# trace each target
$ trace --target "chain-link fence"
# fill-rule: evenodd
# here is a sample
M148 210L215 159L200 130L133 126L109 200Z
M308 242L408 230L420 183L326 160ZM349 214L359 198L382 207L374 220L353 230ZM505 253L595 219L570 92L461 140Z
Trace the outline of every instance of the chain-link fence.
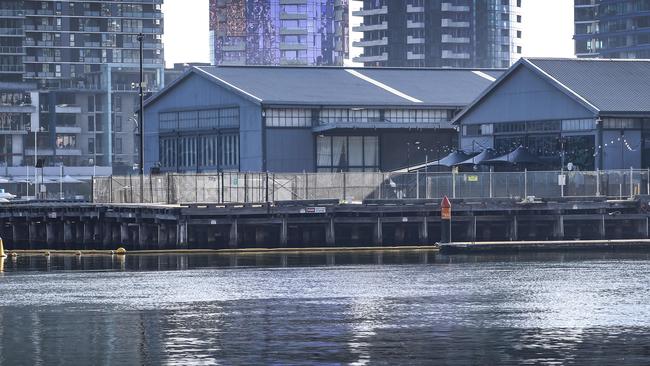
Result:
M601 196L622 198L650 192L650 170L611 170L609 171L575 172L545 171L523 172L417 173L306 173L290 174L258 173L172 174L137 176L96 177L93 181L93 201L100 203L161 203L174 204L198 202L215 203L254 203L297 200L335 199L349 201L362 201L366 199L422 199L439 198L445 195L452 198L524 198L533 196L538 198L581 197Z

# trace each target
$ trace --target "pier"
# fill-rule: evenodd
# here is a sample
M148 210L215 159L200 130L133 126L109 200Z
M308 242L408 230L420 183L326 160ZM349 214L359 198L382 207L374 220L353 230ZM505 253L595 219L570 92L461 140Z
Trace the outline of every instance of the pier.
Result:
M258 203L125 204L121 203L31 202L4 203L0 208L0 231L7 249L22 250L39 249L68 250L112 250L122 246L128 250L209 249L221 250L267 248L423 246L435 245L441 238L441 199L370 199L354 203L335 200L301 200ZM580 240L626 240L639 241L649 238L650 196L643 195L627 199L608 199L604 197L564 198L531 201L516 199L452 199L451 242L458 243L503 242L556 242Z

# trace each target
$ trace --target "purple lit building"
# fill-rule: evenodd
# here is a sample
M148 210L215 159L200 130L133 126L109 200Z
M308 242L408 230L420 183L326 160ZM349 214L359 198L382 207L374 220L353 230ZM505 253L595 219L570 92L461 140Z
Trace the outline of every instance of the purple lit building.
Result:
M212 63L216 65L342 65L349 54L348 0L210 0L210 39Z

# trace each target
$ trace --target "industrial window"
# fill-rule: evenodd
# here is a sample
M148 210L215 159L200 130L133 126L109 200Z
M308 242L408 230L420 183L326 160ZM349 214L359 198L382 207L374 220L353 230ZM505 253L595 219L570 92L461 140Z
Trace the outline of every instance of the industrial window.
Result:
M202 129L235 128L239 126L239 107L229 107L227 108L221 108L205 110L186 111L174 112L164 112L159 114L159 122L160 130L194 130L198 128Z
M379 140L377 136L318 136L316 141L317 145L317 171L322 172L353 171L379 171Z
M603 121L603 128L608 129L641 129L641 122L639 119L625 118L604 118Z
M449 112L446 110L428 110L406 109L395 109L393 110L387 110L385 114L385 118L388 122L399 123L437 123L444 122L449 120Z
M595 124L593 119L576 119L572 120L562 120L562 131L574 131L587 130L591 130L595 129Z
M239 107L234 107L232 108L224 108L219 110L219 126L222 128L239 127L240 122L239 121Z
M159 128L162 130L170 130L177 129L178 127L178 113L176 112L169 112L165 113L160 113L159 118Z
M319 120L320 124L343 123L358 123L381 122L381 114L379 109L366 109L360 108L358 109L321 109Z
M266 122L266 126L273 127L312 127L312 113L311 109L282 109L272 108L265 110Z
M198 116L199 120L198 124L199 128L219 128L219 110L204 110L199 112Z
M196 129L198 126L198 111L186 111L184 112L179 112L179 129Z
M239 134L226 134L219 137L219 143L221 150L221 155L220 164L223 168L227 169L229 168L234 169L238 168L239 164Z
M476 124L474 125L464 125L462 128L463 136L472 136L493 135L493 124Z

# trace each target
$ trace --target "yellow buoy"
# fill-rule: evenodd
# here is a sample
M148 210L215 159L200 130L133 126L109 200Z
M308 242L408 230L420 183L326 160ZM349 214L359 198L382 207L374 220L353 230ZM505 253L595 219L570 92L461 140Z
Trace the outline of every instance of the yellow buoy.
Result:
M0 257L6 257L6 255L4 251L3 241L0 237Z
M119 248L115 251L117 255L126 255L126 249L125 249L121 247Z

